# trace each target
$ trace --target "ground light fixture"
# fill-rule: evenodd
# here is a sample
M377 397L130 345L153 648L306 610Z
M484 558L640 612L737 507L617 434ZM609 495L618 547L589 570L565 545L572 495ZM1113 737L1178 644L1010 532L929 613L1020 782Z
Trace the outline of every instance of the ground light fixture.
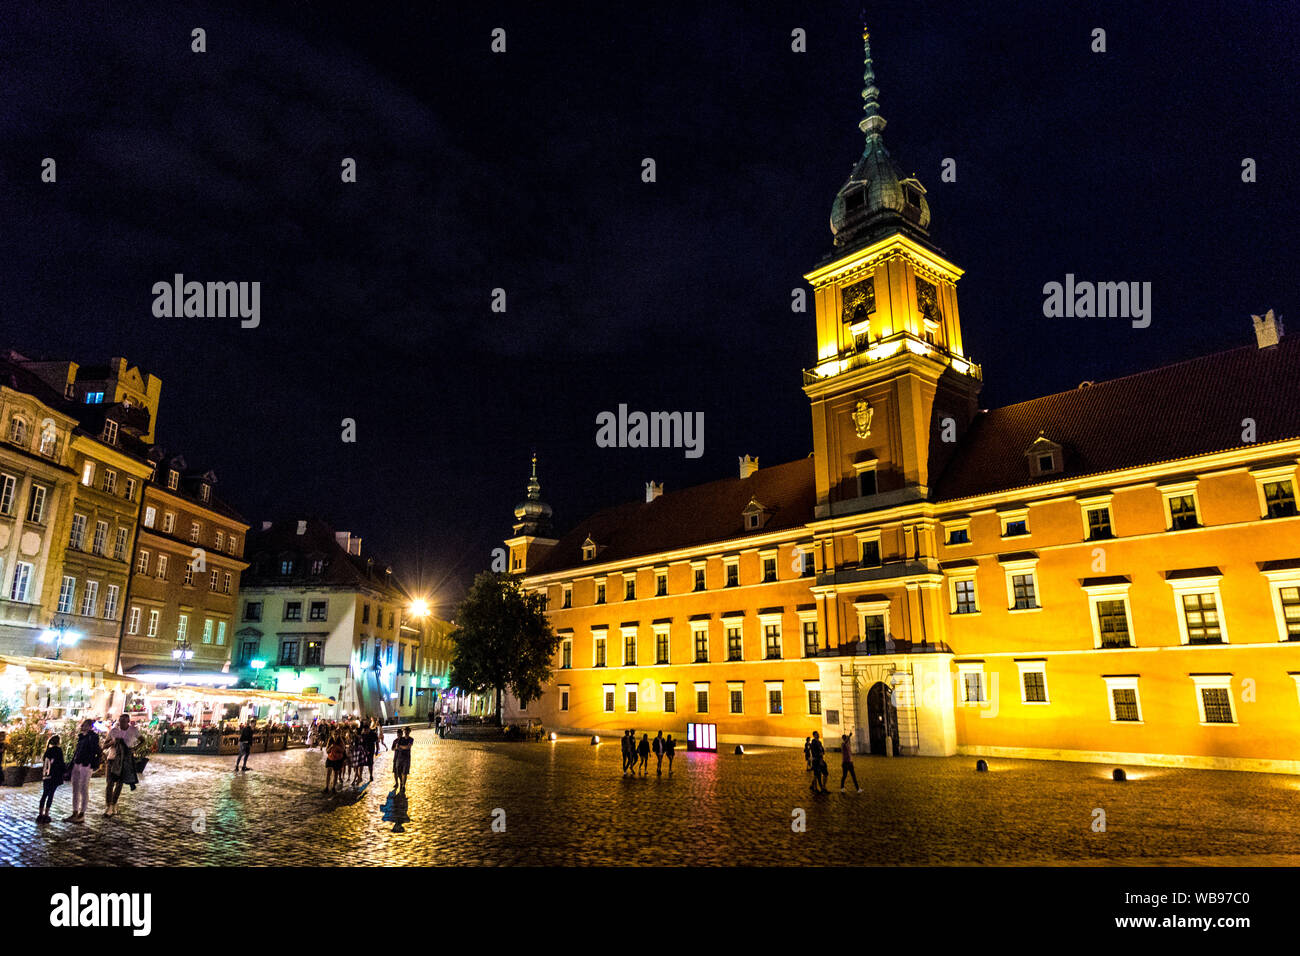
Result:
M549 741L554 742L558 740L558 734L552 730L549 735Z
M979 759L975 766L976 772L988 772L988 763L983 759Z
M598 735L593 735L590 740L590 744L594 746L600 744L600 739Z
M1127 778L1126 772L1121 768L1114 768L1112 775L1112 779L1117 782L1125 782Z
M734 755L744 755L745 751L742 744L737 744L734 751Z

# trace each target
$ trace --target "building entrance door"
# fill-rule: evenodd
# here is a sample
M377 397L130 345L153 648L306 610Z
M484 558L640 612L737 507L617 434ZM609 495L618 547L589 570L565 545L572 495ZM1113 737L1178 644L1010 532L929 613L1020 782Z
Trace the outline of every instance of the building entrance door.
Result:
M890 752L888 748L891 739L893 743L893 752L896 756L898 752L897 725L897 716L888 686L882 682L876 682L869 690L867 696L867 718L870 755L888 756Z

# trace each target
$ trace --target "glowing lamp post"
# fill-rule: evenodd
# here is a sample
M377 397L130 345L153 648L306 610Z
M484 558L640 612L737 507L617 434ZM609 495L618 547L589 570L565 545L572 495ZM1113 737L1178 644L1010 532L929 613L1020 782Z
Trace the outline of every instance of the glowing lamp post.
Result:
M71 629L69 620L65 617L57 617L51 621L51 626L42 632L39 639L42 643L52 643L54 647L53 659L59 660L63 646L75 646L83 635L79 632Z
M178 683L181 676L185 662L193 659L195 653L193 648L188 639L183 638L177 641L176 645L172 651L172 658L178 662Z

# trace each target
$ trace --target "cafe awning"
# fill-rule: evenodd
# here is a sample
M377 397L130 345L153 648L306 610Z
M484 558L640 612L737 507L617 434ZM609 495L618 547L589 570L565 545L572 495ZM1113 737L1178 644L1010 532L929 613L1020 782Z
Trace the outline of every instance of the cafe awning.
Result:
M317 694L304 694L249 688L217 688L182 685L170 685L157 691L156 695L183 700L194 700L199 699L219 703L241 703L250 701L269 702L282 702L317 705L334 703L332 698Z
M0 655L0 676L26 684L46 684L77 689L93 690L100 687L115 691L140 690L149 686L148 682L124 675L111 672L82 663L67 660L5 655Z

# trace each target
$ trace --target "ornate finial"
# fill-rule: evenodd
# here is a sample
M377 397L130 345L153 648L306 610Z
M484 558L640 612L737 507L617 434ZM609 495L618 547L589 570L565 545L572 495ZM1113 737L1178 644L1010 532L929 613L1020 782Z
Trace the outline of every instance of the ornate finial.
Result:
M540 483L537 477L536 466L537 468L537 455L534 449L531 460L532 466L532 473L527 488L527 495L530 500L538 500L540 497Z
M878 135L886 125L885 119L880 115L878 97L879 91L875 84L870 45L869 32L866 22L865 9L862 13L862 34L864 49L864 86L862 93L864 116L858 127L869 136Z

